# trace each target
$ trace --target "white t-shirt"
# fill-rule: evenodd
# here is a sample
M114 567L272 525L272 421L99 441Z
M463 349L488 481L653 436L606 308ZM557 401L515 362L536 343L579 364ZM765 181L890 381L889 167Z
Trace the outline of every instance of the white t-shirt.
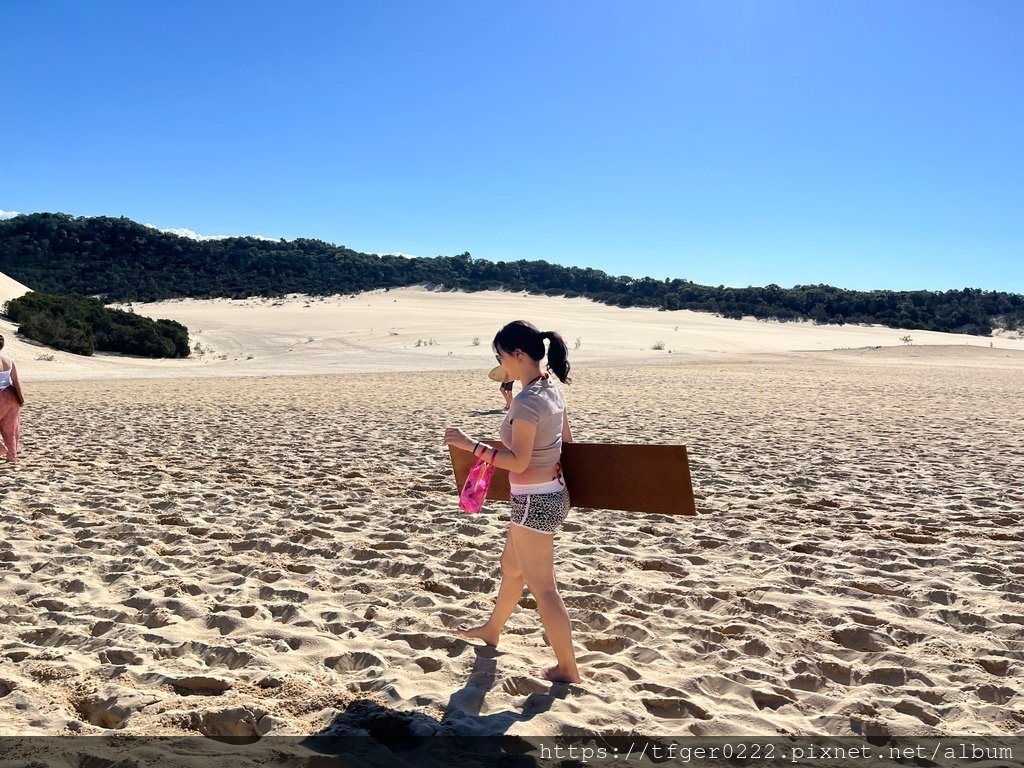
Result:
M538 425L529 467L553 466L560 461L562 442L562 430L565 408L564 398L551 379L546 377L533 382L525 388L513 399L509 410L500 428L500 439L506 447L511 448L512 436L512 422L517 419Z

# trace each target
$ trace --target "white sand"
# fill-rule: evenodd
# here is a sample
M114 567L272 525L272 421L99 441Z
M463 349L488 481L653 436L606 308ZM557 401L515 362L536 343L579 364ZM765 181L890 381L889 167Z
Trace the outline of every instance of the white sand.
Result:
M29 288L0 272L0 308L8 301L12 299L17 298L29 292Z
M42 349L15 339L10 349L25 377L38 381L96 378L247 376L492 368L491 341L497 329L510 320L524 318L561 332L570 348L572 361L582 364L675 364L684 360L733 359L739 355L874 347L902 347L900 339L909 334L915 345L944 345L1024 351L1024 340L1001 337L990 339L953 334L857 326L818 326L812 323L778 323L748 319L737 321L689 311L664 312L648 309L618 309L589 301L498 292L454 293L408 288L344 297L292 297L281 300L184 300L134 305L133 310L151 317L177 320L189 328L193 345L198 344L203 352L183 361L154 361L100 353L90 358ZM0 321L7 336L15 326ZM665 349L651 349L659 341Z
M1024 560L1021 544L1024 342L869 328L729 321L695 313L613 309L585 301L498 294L458 295L409 289L325 300L170 302L135 310L185 322L210 353L188 361L140 361L111 356L80 359L13 341L27 396L21 469L0 468L0 733L311 734L341 720L357 726L364 714L345 710L358 698L449 733L553 735L587 731L640 734L1019 734L1024 732ZM487 615L496 589L506 509L495 503L475 518L459 513L441 434L448 423L493 438L501 418L498 388L486 379L494 330L518 316L561 331L570 343L576 381L566 392L578 440L688 444L701 516L695 519L576 510L557 540L557 563L585 682L561 690L529 677L528 667L549 658L532 600L526 593L498 652L467 645L452 628ZM899 345L907 332L919 347Z

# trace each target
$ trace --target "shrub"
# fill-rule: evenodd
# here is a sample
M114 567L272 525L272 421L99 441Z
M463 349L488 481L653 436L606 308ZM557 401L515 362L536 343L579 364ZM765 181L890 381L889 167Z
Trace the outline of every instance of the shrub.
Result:
M8 317L19 325L18 333L56 349L83 355L91 355L97 350L151 357L187 357L190 352L187 328L179 323L164 319L154 321L132 313L105 307L99 300L73 294L57 295L31 292L7 303L5 311Z

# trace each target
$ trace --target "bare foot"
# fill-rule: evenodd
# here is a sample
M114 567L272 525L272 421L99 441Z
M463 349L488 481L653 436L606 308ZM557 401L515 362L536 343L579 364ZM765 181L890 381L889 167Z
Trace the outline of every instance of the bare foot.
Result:
M496 633L489 629L487 625L472 627L466 624L463 624L458 627L459 634L466 638L482 639L488 646L497 647L501 633Z
M562 671L558 664L545 668L532 668L531 673L536 677L553 682L570 683L581 683L581 678L577 672L572 674L567 674Z

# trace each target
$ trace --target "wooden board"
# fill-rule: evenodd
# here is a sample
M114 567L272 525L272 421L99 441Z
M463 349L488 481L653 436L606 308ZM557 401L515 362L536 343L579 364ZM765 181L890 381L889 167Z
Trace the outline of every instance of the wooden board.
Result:
M696 511L686 449L683 445L648 445L581 443L564 443L562 454L562 468L573 506L645 513L696 515ZM457 493L462 487L475 459L472 453L449 446ZM487 500L503 501L509 498L508 470L496 469L488 490ZM500 442L488 442L492 446L501 447Z

